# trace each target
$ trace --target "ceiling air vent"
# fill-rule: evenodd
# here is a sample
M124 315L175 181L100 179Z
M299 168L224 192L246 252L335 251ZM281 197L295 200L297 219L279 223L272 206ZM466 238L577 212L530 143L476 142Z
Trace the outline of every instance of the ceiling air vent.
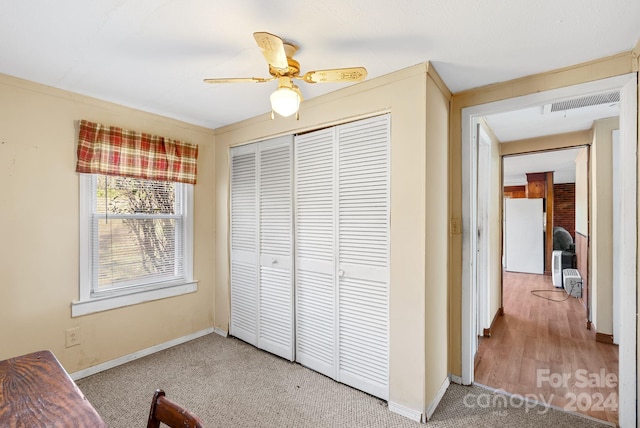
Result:
M615 91L613 92L603 93L584 97L567 100L545 105L544 107L545 113L562 111L598 105L617 103L620 101L620 91Z

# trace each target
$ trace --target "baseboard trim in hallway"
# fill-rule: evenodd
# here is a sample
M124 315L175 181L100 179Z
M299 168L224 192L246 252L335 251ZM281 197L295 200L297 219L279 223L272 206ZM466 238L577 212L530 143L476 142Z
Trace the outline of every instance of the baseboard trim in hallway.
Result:
M487 328L483 329L483 336L486 337L491 337L491 334L495 327L498 317L503 315L504 313L504 309L503 307L499 307L495 314L491 323L491 324L487 330Z

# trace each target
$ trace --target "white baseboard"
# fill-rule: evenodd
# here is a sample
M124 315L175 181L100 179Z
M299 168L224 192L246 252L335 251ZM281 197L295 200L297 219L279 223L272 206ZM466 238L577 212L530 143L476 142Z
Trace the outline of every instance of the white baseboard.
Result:
M219 328L215 327L213 328L213 332L225 338L228 336L228 332Z
M422 418L422 414L421 412L393 402L389 401L388 403L388 407L390 411L418 422L421 422Z
M427 422L432 416L447 390L450 384L448 376L444 381L433 400L429 404L426 409L425 414L426 419L422 422Z
M136 352L135 352L79 371L69 374L74 381L118 366L140 358L198 338L214 332L215 328L208 328L182 337L180 337Z
M449 374L449 378L451 382L461 385L463 385L462 378L459 376L454 375L450 373Z

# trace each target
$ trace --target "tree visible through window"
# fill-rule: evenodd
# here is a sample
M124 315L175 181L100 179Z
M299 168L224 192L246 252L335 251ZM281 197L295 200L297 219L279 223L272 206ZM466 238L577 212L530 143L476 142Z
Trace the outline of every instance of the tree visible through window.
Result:
M112 289L181 279L184 275L182 263L183 243L182 235L183 217L181 184L177 183L145 180L126 177L96 175L94 180L95 210L93 215L94 247L97 243L97 258L94 262L94 293Z

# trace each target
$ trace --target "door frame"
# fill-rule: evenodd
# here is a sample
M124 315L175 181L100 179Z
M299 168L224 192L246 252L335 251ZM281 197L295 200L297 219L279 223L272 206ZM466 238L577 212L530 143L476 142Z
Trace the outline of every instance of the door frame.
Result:
M621 183L620 165L621 161L620 150L620 129L612 131L612 157L613 161L612 170L612 185L613 189L612 194L613 242L617 242L622 239L620 223L621 214L620 181ZM621 299L619 287L620 281L620 273L623 269L620 254L620 247L614 244L612 253L613 259L613 275L612 279L613 303L613 343L619 346L620 340L620 303Z
M477 234L478 243L477 252L479 261L477 271L477 298L478 318L477 332L478 336L483 336L485 331L491 329L492 315L490 311L490 303L491 263L490 239L495 226L489 221L489 214L491 199L491 172L492 140L482 126L478 123L478 144L477 199L478 204L477 217L478 221ZM476 339L476 352L478 343Z
M637 72L623 75L469 107L462 109L462 265L462 343L461 352L462 372L461 380L464 385L472 384L474 380L474 340L477 311L476 293L477 287L477 178L476 174L478 162L476 123L482 116L555 102L561 99L611 90L621 90L621 147L621 155L624 160L621 183L624 195L631 195L622 208L623 224L622 254L624 267L620 293L635 298L624 299L625 304L621 306L620 323L619 373L625 373L619 377L619 421L621 426L636 426L636 410L635 405L637 393L636 362L636 298L637 278L636 274L637 216L636 198L637 186Z

